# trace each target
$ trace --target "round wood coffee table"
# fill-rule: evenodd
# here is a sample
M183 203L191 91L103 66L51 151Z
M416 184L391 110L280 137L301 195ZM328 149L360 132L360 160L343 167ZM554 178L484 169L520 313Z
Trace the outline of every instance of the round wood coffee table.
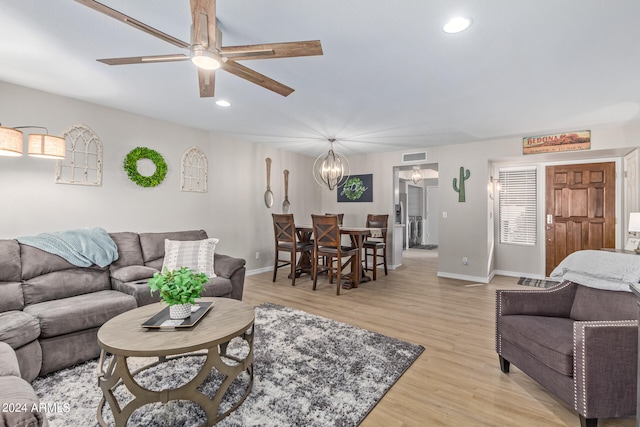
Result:
M190 400L200 405L206 413L207 421L202 426L215 424L238 407L250 393L253 383L253 364L254 308L248 304L230 298L200 298L198 302L214 301L214 305L204 317L192 328L167 331L143 328L139 326L163 309L159 304L146 305L119 315L105 323L98 331L98 342L101 348L99 367L99 384L103 394L97 412L98 423L103 426L107 425L103 417L103 410L107 401L112 412L117 426L126 426L128 419L135 410L148 403L157 402L165 403L171 400ZM174 356L198 351L207 358L198 373L192 380L176 389L153 391L140 386L133 377L136 373L157 365ZM251 376L246 392L224 413L218 414L220 403L225 393L233 381L245 371ZM226 377L211 398L197 389L203 383L213 368ZM242 359L226 354L227 345L235 336L245 340L249 347L247 355ZM131 372L127 363L128 357L159 357L158 361ZM113 389L122 383L135 397L121 408L113 393ZM114 355L107 367L103 369L106 353ZM238 362L232 366L224 362L222 357Z

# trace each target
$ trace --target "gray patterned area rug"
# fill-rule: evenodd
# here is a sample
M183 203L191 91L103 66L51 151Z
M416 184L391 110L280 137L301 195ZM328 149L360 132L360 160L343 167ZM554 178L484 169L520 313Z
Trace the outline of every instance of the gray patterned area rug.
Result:
M357 426L423 351L423 347L346 324L279 305L267 303L256 307L254 347L254 385L250 394L241 406L220 422L216 426ZM97 426L96 411L102 394L97 384L97 361L93 360L37 379L32 383L42 403L68 404L68 411L47 414L51 427ZM166 404L147 404L133 413L127 426L197 426L206 420L204 412L196 403L185 401L171 401ZM141 385L157 390L182 384L195 376L205 357L198 356L175 359L138 373L135 378ZM223 399L220 411L226 410L245 392L249 380L248 374L234 382ZM215 370L209 377L201 391L211 396L222 378ZM241 340L234 339L229 346L229 353L239 355L248 350ZM116 389L115 395L121 403L131 399L127 389L121 386ZM146 364L150 359L130 358L129 363ZM104 418L113 426L113 419L107 405Z

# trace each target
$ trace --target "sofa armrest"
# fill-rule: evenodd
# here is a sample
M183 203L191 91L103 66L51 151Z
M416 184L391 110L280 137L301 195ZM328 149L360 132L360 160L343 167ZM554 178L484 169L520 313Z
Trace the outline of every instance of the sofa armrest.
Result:
M620 321L580 321L574 323L574 409L586 418L615 417L631 416L636 414L638 342L638 320L624 320Z
M245 274L246 270L244 266L246 261L241 258L237 258L216 253L214 255L214 268L216 275L230 279L232 286L231 298L242 300Z
M552 288L546 289L508 290L496 290L496 319L504 315L532 315L556 317L569 317L575 294L577 285L571 282L566 281Z
M221 276L226 278L230 278L234 273L245 265L245 259L237 258L226 255L215 253L214 256L214 268L216 275Z
M119 281L124 283L129 282L141 280L145 280L153 277L154 273L158 272L158 270L146 266L138 265L134 265L113 269L111 269L110 274L113 283L114 280Z

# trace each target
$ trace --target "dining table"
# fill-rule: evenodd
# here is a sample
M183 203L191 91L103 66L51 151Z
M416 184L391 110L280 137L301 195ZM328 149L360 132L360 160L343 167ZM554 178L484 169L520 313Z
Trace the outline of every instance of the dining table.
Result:
M349 236L352 246L358 249L352 264L356 266L353 270L353 276L350 281L352 287L357 288L359 283L367 282L371 280L365 273L362 264L362 254L366 237L373 235L379 235L382 229L376 228L360 227L340 226L340 231L341 235ZM304 224L302 225L296 225L296 231L297 237L300 242L310 242L313 236L313 226ZM303 253L298 262L298 266L301 271L310 273L312 269L312 261L310 253Z

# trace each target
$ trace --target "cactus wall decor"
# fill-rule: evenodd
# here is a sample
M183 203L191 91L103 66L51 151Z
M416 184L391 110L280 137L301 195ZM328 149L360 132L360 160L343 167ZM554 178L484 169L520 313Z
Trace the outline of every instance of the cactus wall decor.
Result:
M465 202L465 182L470 176L470 171L463 168L465 167L460 167L459 180L459 185L458 183L458 179L456 178L453 179L453 190L459 193L458 202Z

